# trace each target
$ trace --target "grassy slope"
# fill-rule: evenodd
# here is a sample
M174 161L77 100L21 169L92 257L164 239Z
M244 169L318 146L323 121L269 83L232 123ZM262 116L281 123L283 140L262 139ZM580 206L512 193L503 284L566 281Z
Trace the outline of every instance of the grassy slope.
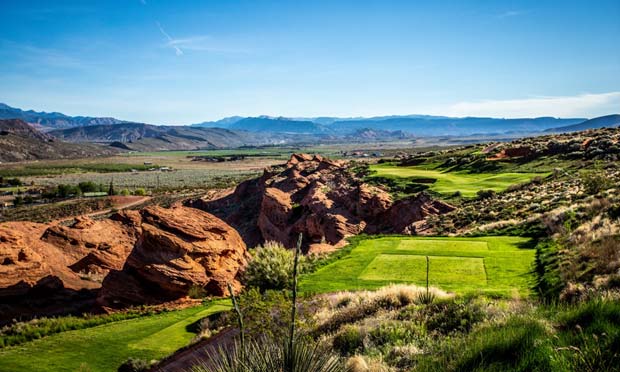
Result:
M461 293L481 292L491 295L508 296L518 293L524 296L529 294L531 276L530 271L535 252L529 239L516 237L442 238L385 237L381 238L363 240L346 256L301 278L300 287L305 292L325 292L342 290L373 289L392 283L403 282L424 285L426 264L424 256L430 256L430 283L446 290Z
M121 321L87 329L65 332L17 346L0 350L0 371L76 371L81 369L94 372L99 371L115 371L129 356L148 360L161 358L188 344L195 335L186 328L198 320L211 314L227 310L230 308L227 302L218 302L207 307L202 306L135 319Z
M504 191L509 185L527 182L537 176L547 175L538 173L478 173L456 172L444 172L440 170L426 168L419 166L399 166L387 164L380 164L371 166L371 170L376 171L375 176L382 177L397 177L404 178L409 177L432 178L437 180L435 183L429 184L431 190L446 195L450 195L459 190L463 196L470 197L475 196L477 191L491 189L495 191Z

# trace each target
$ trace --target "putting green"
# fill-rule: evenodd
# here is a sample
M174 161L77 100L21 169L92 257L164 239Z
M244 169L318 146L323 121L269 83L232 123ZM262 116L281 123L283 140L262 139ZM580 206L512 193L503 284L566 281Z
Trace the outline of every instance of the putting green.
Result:
M431 285L454 284L473 284L483 286L487 284L487 279L482 258L429 256L429 282ZM387 280L417 282L424 282L426 279L426 256L408 255L399 255L381 254L374 258L371 262L358 277L359 279L370 280Z
M392 283L409 283L423 286L426 282L426 255L430 259L429 279L430 283L445 290L460 293L482 293L505 297L529 295L533 279L531 272L535 251L533 247L534 243L530 238L512 237L474 237L462 238L440 237L395 237L366 238L358 240L348 254L314 272L301 277L300 284L301 291L318 293L345 290L374 289Z

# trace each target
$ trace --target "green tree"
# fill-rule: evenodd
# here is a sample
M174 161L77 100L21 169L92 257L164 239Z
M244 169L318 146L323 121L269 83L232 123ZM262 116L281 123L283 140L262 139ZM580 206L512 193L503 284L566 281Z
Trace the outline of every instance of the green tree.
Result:
M115 195L115 192L113 184L113 180L111 180L109 185L108 194L108 195L113 196L111 195Z

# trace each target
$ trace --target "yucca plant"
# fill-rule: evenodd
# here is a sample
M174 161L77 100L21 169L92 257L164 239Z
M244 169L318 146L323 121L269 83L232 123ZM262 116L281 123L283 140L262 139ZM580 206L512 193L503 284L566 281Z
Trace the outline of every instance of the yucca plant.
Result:
M428 305L434 302L435 298L435 294L432 292L430 292L429 283L429 271L430 265L429 258L430 257L426 256L426 291L418 294L416 299L418 303Z
M194 372L346 372L347 370L339 357L329 350L321 347L315 343L300 339L295 341L291 350L286 342L279 342L272 339L262 338L264 339L246 341L245 347L241 348L239 343L235 343L231 348L221 348L207 359L202 361L191 370Z
M229 289L235 310L238 314L241 337L241 344L235 342L231 347L218 349L217 353L212 353L207 360L203 360L193 367L192 372L346 372L347 370L342 360L330 350L322 347L317 343L300 338L295 333L298 264L302 241L302 235L300 234L295 252L292 277L292 299L291 320L289 332L289 337L285 342L263 337L257 340L244 340L243 318L238 306L231 285Z

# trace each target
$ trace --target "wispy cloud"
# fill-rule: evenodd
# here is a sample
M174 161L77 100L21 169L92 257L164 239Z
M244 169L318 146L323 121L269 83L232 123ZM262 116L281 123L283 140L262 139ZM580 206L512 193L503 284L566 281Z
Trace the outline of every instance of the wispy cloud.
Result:
M214 39L214 38L208 35L197 35L180 38L174 38L169 35L158 21L156 23L160 31L165 38L165 42L164 46L175 50L176 54L179 56L183 55L187 51L196 51L220 53L239 53L243 54L252 52L249 49L232 47L223 41Z
M181 48L177 45L175 45L175 39L172 38L164 29L159 22L156 22L157 25L159 29L162 34L167 40L167 45L175 50L176 55L179 56L183 55L184 53Z
M510 10L506 11L497 15L497 18L503 19L506 18L521 16L527 14L527 11L519 10Z
M461 117L470 116L505 117L509 118L550 116L561 117L593 117L620 112L620 92L610 92L598 94L583 94L571 96L538 97L508 100L490 100L471 102L460 102L439 110L444 115Z
M147 3L146 0L140 0L140 2L144 5L148 4Z

